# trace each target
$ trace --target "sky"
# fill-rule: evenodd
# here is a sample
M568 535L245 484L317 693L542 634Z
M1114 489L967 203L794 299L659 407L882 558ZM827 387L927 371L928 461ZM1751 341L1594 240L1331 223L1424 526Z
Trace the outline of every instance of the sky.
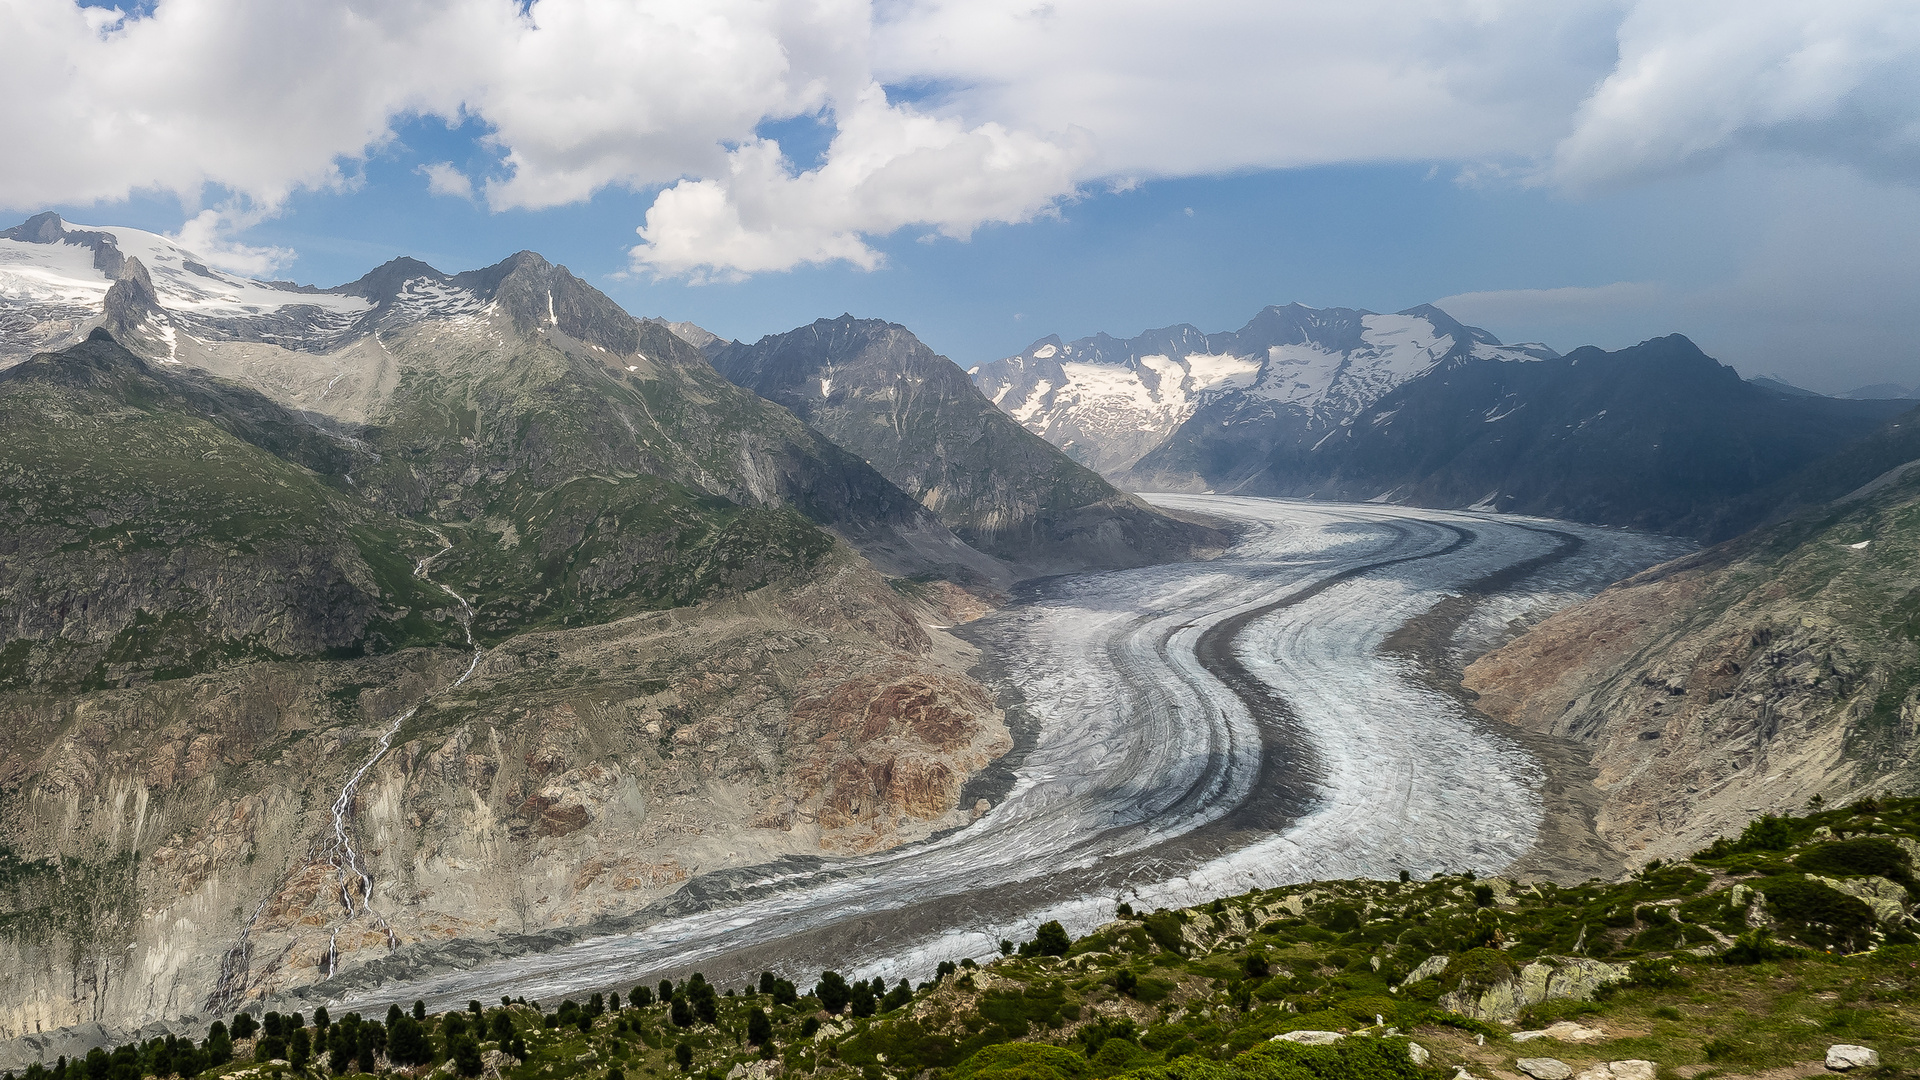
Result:
M0 93L16 104L0 116L0 212L153 229L234 271L332 286L402 253L457 272L530 248L566 265L638 314L684 319L745 340L844 312L901 322L965 367L1014 353L1044 335L1133 334L1177 322L1231 330L1273 302L1391 311L1430 301L1506 340L1615 347L1678 331L1734 367L1832 393L1875 382L1920 383L1920 10L1911 0L1348 0L272 0L146 0L140 3L0 0Z

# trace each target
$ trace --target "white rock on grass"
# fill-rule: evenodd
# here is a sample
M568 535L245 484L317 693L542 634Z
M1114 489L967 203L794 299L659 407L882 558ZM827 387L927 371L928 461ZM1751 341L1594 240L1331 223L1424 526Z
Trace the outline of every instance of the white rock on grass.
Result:
M1837 1071L1845 1071L1857 1068L1869 1068L1877 1066L1880 1060L1877 1052L1867 1047L1851 1044L1839 1044L1829 1047L1825 1059L1826 1068Z
M1608 1037L1602 1029L1586 1027L1572 1021L1559 1021L1544 1029L1516 1032L1509 1037L1514 1042L1525 1042L1545 1038L1549 1038L1564 1042L1583 1043L1598 1041Z
M1554 1058L1521 1058L1516 1061L1516 1069L1537 1080L1571 1080L1573 1073L1572 1068L1564 1062Z
M1449 955L1435 955L1427 958L1412 970L1400 985L1405 986L1442 974L1447 966L1450 959Z
M1344 1039L1343 1035L1337 1032L1309 1030L1300 1030L1277 1035L1271 1041L1283 1041L1318 1046L1330 1045Z
M1414 1065L1422 1067L1426 1066L1430 1060L1430 1053L1418 1043L1410 1042L1408 1046L1408 1055Z
M1572 1080L1656 1080L1657 1072L1657 1064L1645 1060L1632 1059L1599 1064L1582 1071L1575 1076Z

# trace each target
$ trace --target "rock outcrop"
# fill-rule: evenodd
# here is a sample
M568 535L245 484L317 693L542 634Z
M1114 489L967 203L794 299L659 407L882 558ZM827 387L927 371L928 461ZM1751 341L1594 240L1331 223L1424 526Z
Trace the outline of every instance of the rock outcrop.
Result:
M1603 796L1596 825L1602 837L1639 861L1687 855L1719 835L1736 833L1757 814L1798 808L1817 795L1832 803L1862 792L1908 789L1915 781L1916 732L1920 732L1920 533L1912 522L1920 501L1920 476L1898 469L1856 494L1711 549L1650 569L1558 614L1467 668L1463 681L1485 713L1518 726L1575 740L1589 748Z

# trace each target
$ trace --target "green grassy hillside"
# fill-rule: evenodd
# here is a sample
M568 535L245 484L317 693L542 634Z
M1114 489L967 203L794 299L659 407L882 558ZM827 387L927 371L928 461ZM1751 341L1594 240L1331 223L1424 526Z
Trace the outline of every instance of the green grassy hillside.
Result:
M298 457L326 465L329 445L311 428L243 392L157 374L102 334L64 353L40 356L0 375L0 531L0 609L10 630L0 654L0 689L87 689L191 673L239 656L351 655L441 641L456 630L448 619L449 597L414 577L413 562L439 547L430 531L377 510L344 490L343 480L298 464Z

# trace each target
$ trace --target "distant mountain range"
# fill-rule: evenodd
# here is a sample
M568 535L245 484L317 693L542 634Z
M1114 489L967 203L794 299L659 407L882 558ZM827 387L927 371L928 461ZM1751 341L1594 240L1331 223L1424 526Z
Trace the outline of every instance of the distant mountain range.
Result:
M1050 570L1092 561L1109 566L1139 565L1226 541L1223 535L1164 517L1024 429L994 407L954 364L931 350L903 326L843 315L749 344L711 341L705 346L717 370L740 385L783 406L845 448L857 454L922 503L971 545L1017 564Z
M973 380L1010 415L1131 490L1181 490L1483 508L1625 525L1714 539L1744 530L1766 515L1749 497L1910 406L1893 400L1842 400L1741 378L1678 335L1610 353L1590 346L1562 356L1541 345L1510 346L1427 305L1393 315L1295 306L1268 308L1235 334L1206 335L1184 324L1123 341L1101 335L1069 343L1045 338L1020 355L974 369Z
M1398 386L1441 365L1468 359L1524 363L1558 356L1541 345L1506 346L1483 330L1465 327L1430 305L1388 316L1350 309L1314 309L1296 305L1266 308L1239 331L1210 335L1186 323L1120 340L1103 334L1066 343L1050 335L1019 354L970 371L981 391L1025 426L1124 486L1145 480L1134 468L1184 425L1263 425L1280 420L1314 431L1335 427Z

